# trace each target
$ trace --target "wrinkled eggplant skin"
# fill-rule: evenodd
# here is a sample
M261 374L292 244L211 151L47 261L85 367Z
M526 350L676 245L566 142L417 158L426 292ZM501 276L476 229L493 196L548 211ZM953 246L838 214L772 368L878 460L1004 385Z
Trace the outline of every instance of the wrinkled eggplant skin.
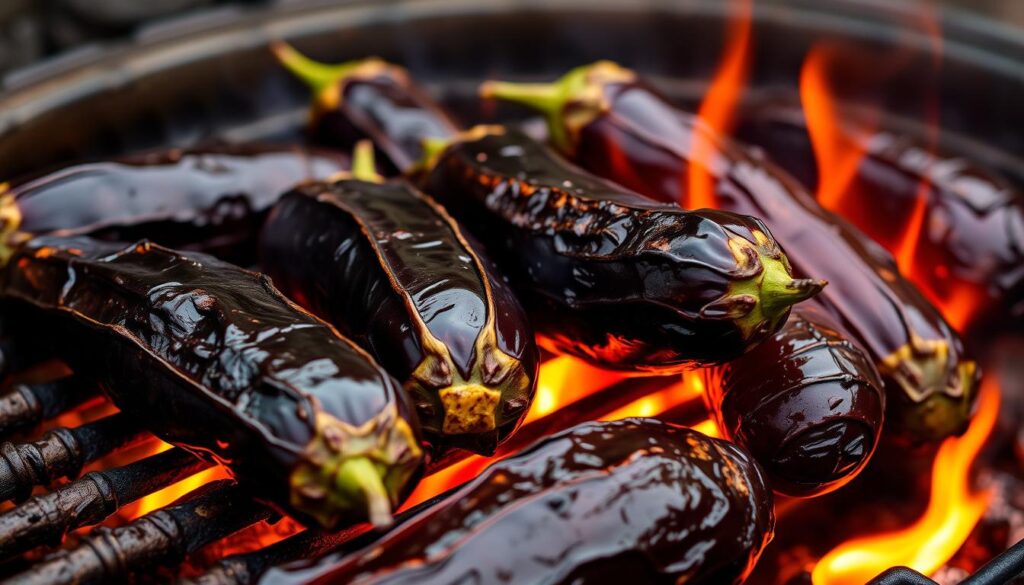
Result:
M530 385L522 393L504 392L498 410L496 436L470 433L444 437L441 432L442 406L437 396L422 396L414 400L429 441L436 447L455 445L489 454L516 429L528 410L536 380L539 358L531 327L510 288L480 254L479 245L460 241L461 229L423 194L407 183L396 181L379 184L354 179L329 183L307 183L284 196L272 212L260 238L261 265L285 293L316 314L336 325L343 334L357 342L398 379L407 381L426 356L418 334L421 319L429 332L447 347L460 374L465 380L484 367L475 345L487 326L494 329L497 349L521 363ZM493 324L488 324L488 311L493 310Z
M725 437L747 449L764 469L774 490L787 496L804 497L817 496L842 487L856 476L868 462L878 442L883 425L885 397L879 375L867 354L846 336L827 310L812 299L795 307L784 327L771 338L735 360L703 371L708 405Z
M299 182L328 177L349 167L346 157L293 147L221 146L204 150L166 150L144 153L112 162L89 163L66 168L13 186L12 191L22 219L19 229L33 234L58 232L62 235L86 235L112 241L136 241L144 238L174 248L206 252L244 264L251 264L257 234L267 213L278 197Z
M483 242L490 254L512 282L531 315L534 324L556 351L573 354L605 367L618 369L664 371L729 359L746 351L748 344L768 336L769 331L759 331L749 343L732 320L703 318L700 309L726 295L738 269L727 241L734 235L754 242L753 231L769 232L757 220L713 211L688 212L644 198L584 172L559 159L545 147L516 131L508 131L455 143L444 151L424 180L424 187Z
M4 276L0 293L60 317L66 345L62 352L76 370L95 376L114 403L164 440L222 463L257 489L260 495L306 523L311 521L289 505L289 475L316 434L315 421L321 412L353 425L361 425L391 406L416 430L415 422L401 386L350 341L339 336L333 328L292 304L264 277L199 253L181 253L144 242L129 246L81 237L39 236L20 247Z
M627 419L618 421L585 423L550 437L516 455L496 463L457 492L339 564L335 571L317 582L368 584L528 583L534 585L605 583L623 581L650 583L739 583L748 574L774 531L772 495L757 464L736 445L652 419Z
M936 151L906 135L901 135L882 129L860 144L865 148L859 166L836 211L893 253L900 247L924 187L926 200L920 235L915 244L913 280L934 299L947 300L960 297L963 289L976 293L978 309L984 313L994 309L1024 317L1024 198L1013 185L996 173L964 159ZM737 131L742 139L761 148L777 163L811 189L817 184L817 166L805 118L799 104L775 99L745 107Z
M718 209L761 218L789 256L796 275L822 278L830 282L818 297L869 354L883 376L889 409L887 431L914 442L935 440L965 431L979 378L978 370L965 354L962 341L938 311L913 284L901 276L892 255L845 220L822 209L798 182L774 165L723 139L716 146L718 152L712 163ZM612 115L599 115L580 129L573 159L587 169L652 198L688 206L687 177L690 151L698 123L697 117L676 108L650 86L638 80L604 85L605 100ZM902 362L896 367L882 367L887 358L918 340L936 341L946 346L943 387L925 389L929 396L940 396L959 414L955 420L933 410L935 403L909 395L906 390L908 375Z
M404 172L421 160L424 154L422 140L426 138L445 139L453 137L458 132L458 126L423 89L413 82L403 68L383 63L379 69L371 76L352 76L343 80L337 90L340 99L337 104L315 106L310 131L313 142L349 151L360 139L371 139L395 171Z

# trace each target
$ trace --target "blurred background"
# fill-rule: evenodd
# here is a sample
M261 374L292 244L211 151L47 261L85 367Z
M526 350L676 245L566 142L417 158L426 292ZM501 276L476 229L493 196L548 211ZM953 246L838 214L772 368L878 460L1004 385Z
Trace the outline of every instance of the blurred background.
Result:
M128 38L138 29L165 19L194 16L206 10L236 6L295 2L301 0L0 0L0 75L10 70L65 51L89 46L93 42L108 39ZM1024 34L1024 2L1017 0L940 0L939 5L951 5L972 12L985 14L1010 25L1021 27L1021 34Z

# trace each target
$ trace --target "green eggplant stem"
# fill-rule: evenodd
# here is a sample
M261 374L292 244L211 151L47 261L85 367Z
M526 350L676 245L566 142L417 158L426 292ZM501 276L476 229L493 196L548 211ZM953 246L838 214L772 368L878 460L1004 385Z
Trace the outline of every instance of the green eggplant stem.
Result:
M363 64L366 60L358 60L350 61L339 64L327 64L315 61L306 56L284 41L274 41L271 45L271 50L279 61L290 71L310 87L313 91L314 95L318 95L345 77L356 68Z
M736 324L745 335L751 335L762 323L776 324L784 317L791 306L813 296L822 290L827 283L823 280L807 279L794 279L787 264L781 259L759 253L762 270L758 275L738 282L732 287L725 301L746 299L754 302L749 309L736 316Z
M571 150L572 146L564 116L566 105L580 98L587 88L587 77L594 65L575 68L553 83L517 83L498 81L487 81L480 86L479 95L485 99L496 99L520 104L537 110L546 117L552 143L563 152Z
M374 147L371 141L367 140L361 140L355 146L353 150L351 173L352 178L363 181L377 183L381 183L385 180L381 175L377 173L375 160Z
M375 464L369 458L358 456L349 458L338 467L335 477L335 486L340 493L348 496L354 501L363 501L366 505L367 518L377 528L386 528L394 522L391 513L391 501L388 491L381 478L380 472Z

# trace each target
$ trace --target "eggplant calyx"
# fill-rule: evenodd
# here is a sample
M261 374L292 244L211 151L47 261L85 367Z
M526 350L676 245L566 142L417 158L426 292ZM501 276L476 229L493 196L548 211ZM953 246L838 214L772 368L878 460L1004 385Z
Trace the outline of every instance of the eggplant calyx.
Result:
M497 391L478 384L459 384L440 390L439 395L445 411L442 432L446 434L481 433L494 430L496 426L495 413L501 398L501 393Z
M395 66L379 58L375 57L354 60L336 64L328 64L316 61L303 54L286 42L277 40L271 43L271 50L282 65L311 88L315 101L322 107L332 107L337 105L341 98L338 86L352 79L369 79Z
M367 519L379 528L391 524L391 511L422 462L422 451L409 424L399 416L395 405L390 405L376 416L358 427L343 422L323 412L317 414L317 433L306 447L305 456L292 472L290 502L295 509L311 517L323 528L332 530L349 521Z
M976 398L980 374L976 362L965 359L952 368L948 343L943 340L925 340L915 337L907 344L885 358L878 368L886 384L895 384L900 388L899 400L890 400L889 407L891 413L886 416L894 422L886 427L896 434L914 442L933 442L964 432L969 422L973 403Z
M756 245L742 237L730 238L729 245L738 263L740 277L729 285L728 293L702 308L701 315L708 318L732 319L746 340L755 340L776 331L788 316L791 306L820 292L827 283L823 280L793 278L790 266L786 257L768 237L759 231L754 231Z
M496 99L525 105L543 113L547 120L552 143L563 153L572 153L578 140L580 130L609 109L604 90L605 85L612 83L627 83L636 79L635 73L611 61L606 60L575 68L553 83L517 83L488 80L479 87L479 96L485 99Z
M448 148L460 143L471 142L490 136L504 134L506 130L502 125L478 125L461 132L453 137L448 138L430 137L422 139L421 146L423 153L422 158L410 169L409 174L414 175L421 173L426 173L433 169Z
M15 248L27 238L27 234L19 231L22 220L22 215L17 203L15 194L11 191L8 183L0 183L0 266L5 266L13 253Z

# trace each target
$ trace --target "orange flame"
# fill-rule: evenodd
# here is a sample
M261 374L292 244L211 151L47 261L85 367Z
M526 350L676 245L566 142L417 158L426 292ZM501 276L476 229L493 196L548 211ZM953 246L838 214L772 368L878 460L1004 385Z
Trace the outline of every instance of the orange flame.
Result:
M941 446L933 464L930 501L924 515L910 527L897 531L849 540L831 551L814 566L812 577L814 585L858 585L866 582L885 569L897 565L907 566L927 575L939 568L959 549L984 513L992 497L990 491L974 492L970 484L970 469L975 458L995 425L999 408L1000 397L998 385L989 378L982 384L977 413L963 437L947 439Z
M163 489L148 495L131 504L126 505L117 512L116 517L123 521L129 521L154 511L171 503L192 491L210 482L231 477L225 468L218 466L214 466L184 479ZM166 451L173 446L161 441L155 441L145 456L151 456Z
M922 178L922 183L918 189L913 211L908 221L904 232L893 252L898 267L901 273L909 277L915 274L915 259L918 245L921 235L928 203L929 184L927 178Z
M542 365L537 391L547 388L551 396L542 401L538 395L527 417L527 425L545 415L570 405L580 399L607 387L623 378L622 374L599 370L576 359L562 356L549 361ZM613 420L622 418L656 416L674 407L700 398L704 386L697 375L688 375L681 382L672 384L668 387L640 397L628 404L601 416L599 420ZM473 455L446 467L421 480L402 508L407 509L473 479L489 465L502 458ZM700 431L711 436L717 436L717 429L712 421L706 420L695 426ZM581 388L586 388L585 393L580 394Z
M731 129L736 111L736 107L744 88L748 70L748 55L751 36L752 0L736 0L736 14L731 21L725 53L698 111L698 115L706 131L694 132L688 176L688 201L682 202L687 209L715 208L715 181L711 174L715 152L714 136L718 134L726 135Z
M837 211L865 153L866 136L873 129L869 127L859 127L856 137L850 135L851 128L842 126L840 113L837 109L830 84L829 73L838 58L838 48L825 44L818 44L808 53L801 70L799 83L800 97L807 121L808 131L819 171L816 199L827 209Z
M543 363L540 368L536 393L525 423L529 423L588 396L601 389L626 378L625 374L601 369L571 356L563 355L551 359Z

